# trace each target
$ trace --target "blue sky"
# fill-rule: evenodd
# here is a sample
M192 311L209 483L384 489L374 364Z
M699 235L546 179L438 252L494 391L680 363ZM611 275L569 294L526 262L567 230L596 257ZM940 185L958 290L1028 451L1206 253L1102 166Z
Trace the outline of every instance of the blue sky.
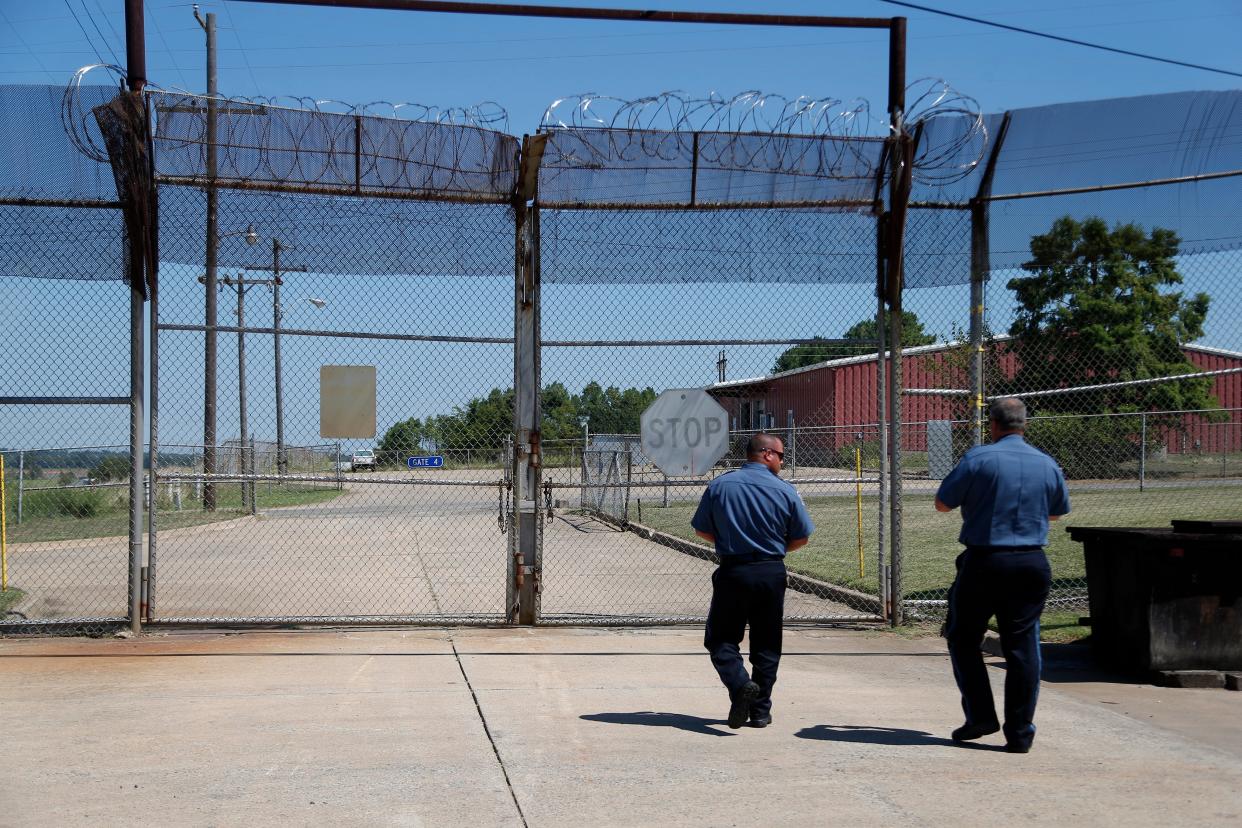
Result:
M508 111L510 133L534 132L548 103L583 91L628 98L677 89L693 96L759 90L782 95L869 99L877 133L883 133L887 34L877 31L731 27L528 19L212 2L199 7L218 16L222 94L420 104L446 108L494 101ZM938 77L977 100L985 113L1062 102L1190 90L1237 90L1242 79L1073 46L877 2L670 2L647 4L661 9L909 17L908 78ZM643 295L628 287L557 287L545 296L573 307L545 305L545 338L588 338L601 329L675 339L702 326L693 336L833 336L872 311L867 290L773 288L766 300L782 323L756 332L745 286L667 287ZM381 363L380 432L398 418L446 412L454 403L512 383L506 348L495 346L378 346L289 336L284 342L286 425L290 443L315 443L317 365L327 362ZM1116 2L929 0L928 5L1066 37L1241 72L1242 5L1225 0ZM50 0L39 3L0 2L0 83L65 84L74 70L87 63L124 61L123 4L120 0ZM544 358L545 381L562 380L574 391L591 378L612 377L617 384L698 385L714 380L715 347L573 353L551 348ZM147 3L148 77L162 88L203 91L203 35L188 3ZM468 292L493 298L495 307L466 326L476 335L507 336L510 316L508 276L491 280L430 285L406 280L407 297L382 288L390 307L411 307L409 326L445 327ZM193 441L201 411L201 335L167 334L161 368L166 386L160 425L165 442ZM284 295L292 327L359 329L350 308L389 282L372 278L356 290L313 271L290 279ZM89 434L72 418L57 413L6 428L10 444L124 443L124 416L98 418ZM271 340L256 336L250 344L251 419L260 437L272 435ZM907 299L933 331L945 337L965 306L964 289L928 290ZM220 341L220 438L235 434L235 347L227 334ZM169 268L166 309L190 324L201 305L190 270ZM780 347L729 348L730 379L766 372ZM106 387L85 387L72 393L124 394L124 361L96 375ZM257 289L251 293L251 325L270 324L270 296ZM1242 347L1233 327L1211 344ZM230 297L221 296L221 323L232 324ZM1206 279L1232 270L1226 261L1204 269ZM329 299L322 312L302 301L312 295ZM16 325L21 304L4 304ZM91 350L86 341L69 349L74 355ZM578 0L573 5L626 5Z
M885 94L885 32L735 27L532 19L305 7L238 2L204 2L200 9L218 14L221 90L227 94L328 98L357 103L381 100L451 107L495 100L509 112L512 132L533 131L546 105L557 97L587 91L630 98L676 88L696 95L757 89L771 93L868 99L882 118ZM665 2L633 6L669 9L890 17L904 14L909 20L909 78L939 77L978 100L986 112L1067 101L1189 90L1237 88L1241 79L1058 43L869 0L846 2L747 1ZM972 0L929 0L927 5L1052 34L1242 72L1236 47L1242 29L1242 7L1232 0L1131 0L1027 0L1001 3ZM0 9L0 83L63 83L74 69L87 63L124 61L123 4L120 0L51 0L39 3L5 3ZM147 2L148 74L160 86L203 91L203 37L187 2ZM627 6L578 0L570 5Z

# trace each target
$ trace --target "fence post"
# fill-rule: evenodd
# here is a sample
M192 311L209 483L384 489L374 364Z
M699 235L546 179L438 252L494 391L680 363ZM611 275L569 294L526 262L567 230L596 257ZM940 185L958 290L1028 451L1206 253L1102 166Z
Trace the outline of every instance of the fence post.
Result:
M143 464L145 351L143 319L146 306L141 284L130 284L130 439L129 522L129 613L130 631L135 635L141 633L143 614L143 505L144 493ZM130 240L131 247L140 245L142 240Z
M796 448L797 444L796 429L794 414L793 409L787 409L787 422L786 426L788 430L789 440L789 445L785 447L790 459L790 478L795 477L797 469L797 453Z
M1139 486L1140 492L1144 491L1145 483L1146 448L1147 436L1147 418L1145 412L1141 416L1140 462L1139 463Z
M880 593L882 614L885 620L892 620L891 591L889 585L889 569L885 554L886 528L888 509L888 460L887 383L885 361L887 329L884 294L882 288L884 280L884 240L886 224L884 214L877 217L876 237L877 241L876 261L877 269L877 338L876 383L878 455L877 563L878 589Z
M249 489L250 495L249 507L251 516L257 515L257 482L253 479L257 470L257 464L255 452L255 441L253 433L249 437L249 466L248 473L250 477Z
M514 365L514 449L513 480L516 511L516 538L511 537L510 548L507 616L512 618L512 609L516 603L518 624L529 625L537 623L539 615L539 580L541 576L542 518L538 508L542 479L542 455L540 425L541 333L539 207L535 204L539 169L547 135L524 136L521 155L518 187L512 202L515 218Z
M24 478L24 451L20 451L19 456L18 479L18 489L16 511L16 524L20 526L22 522L23 510Z

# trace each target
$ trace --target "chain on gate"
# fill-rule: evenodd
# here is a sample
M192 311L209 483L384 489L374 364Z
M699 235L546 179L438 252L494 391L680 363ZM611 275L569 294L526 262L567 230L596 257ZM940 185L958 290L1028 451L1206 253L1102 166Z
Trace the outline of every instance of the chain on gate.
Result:
M508 510L505 508L512 492L512 481L502 479L498 484L498 518L499 532L503 535L508 533L509 526L508 521Z

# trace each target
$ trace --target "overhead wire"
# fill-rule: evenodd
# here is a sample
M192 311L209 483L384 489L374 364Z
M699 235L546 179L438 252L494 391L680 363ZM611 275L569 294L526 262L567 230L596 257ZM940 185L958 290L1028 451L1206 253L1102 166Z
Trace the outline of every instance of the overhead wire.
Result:
M159 23L157 16L153 12L146 16L151 22L157 34L164 46L164 50L168 55L174 69L181 80L183 87L186 91L191 91L192 87L187 80L185 75L177 61L174 52L172 51Z
M1234 77L1242 78L1242 72L1238 72L1154 55L1147 53L1124 49L1020 27L922 5L901 0L877 0L882 3L907 8L1005 30L1112 53Z
M22 36L20 31L4 13L3 8L0 8L0 16L13 32L18 41L30 54L42 72L48 75L53 82L56 82L55 75L45 67L37 54L26 42ZM26 70L22 70L23 75Z
M78 27L87 43L97 58L100 64L107 63L86 30L72 5L71 0L64 0L64 3Z
M222 4L229 21L229 27L232 32L235 39L254 88L254 95L262 95L262 91L249 59L245 48L240 37L240 31L232 17L230 4L225 0Z
M94 15L86 6L85 0L79 0L82 6L82 10L108 51L114 63L120 64L121 61L112 47L111 43L99 27Z

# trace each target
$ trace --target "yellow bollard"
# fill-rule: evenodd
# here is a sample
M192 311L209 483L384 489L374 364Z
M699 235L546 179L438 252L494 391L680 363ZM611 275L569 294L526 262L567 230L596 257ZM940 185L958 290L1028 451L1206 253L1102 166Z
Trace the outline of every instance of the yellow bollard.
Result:
M856 445L856 497L857 519L858 556L859 578L865 577L864 566L863 533L862 524L863 519L862 504L861 455L861 448Z
M5 475L4 456L0 453L0 591L7 591L7 497L5 485Z

